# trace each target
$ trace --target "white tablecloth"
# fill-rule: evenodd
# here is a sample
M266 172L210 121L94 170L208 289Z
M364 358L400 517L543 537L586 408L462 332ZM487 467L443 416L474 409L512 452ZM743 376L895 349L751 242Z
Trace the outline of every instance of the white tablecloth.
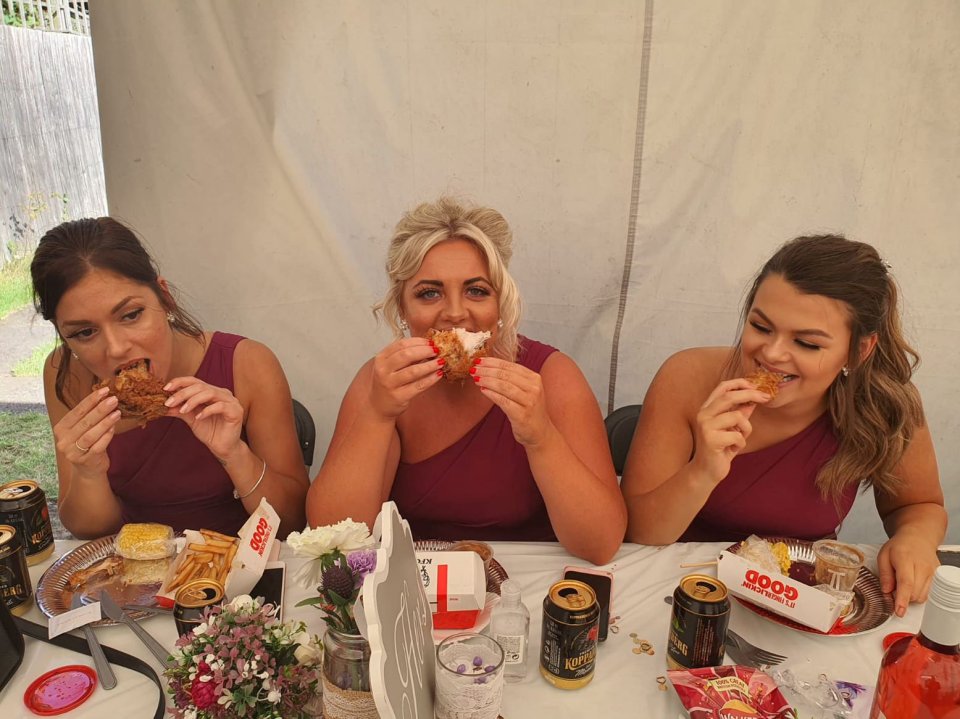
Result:
M620 630L599 647L595 680L590 685L574 691L556 690L539 675L537 662L542 616L542 602L550 585L559 579L566 565L584 565L555 544L529 543L494 543L495 556L510 576L520 582L531 617L530 647L532 656L525 681L506 685L501 713L508 719L531 717L677 717L683 710L673 691L659 691L655 677L665 674L665 645L671 609L663 599L671 594L683 575L699 570L680 569L680 563L714 560L726 544L687 543L659 548L625 544L607 567L615 576L613 612ZM734 601L729 626L753 643L788 656L788 664L814 675L823 671L833 678L873 685L882 654L881 639L891 631L918 631L923 607L911 606L904 618L893 617L875 632L845 637L825 637L796 631L758 616ZM108 692L99 687L87 702L66 716L97 719L151 717L156 703L156 687L139 673L117 667L118 687ZM30 682L47 671L66 664L92 664L91 658L27 638L24 663L0 696L0 717L29 716L21 700ZM287 583L284 605L285 617L304 619L313 633L321 634L324 626L317 609L293 606L310 592L289 580L301 561L284 546L280 558L288 562ZM160 666L127 627L119 626L96 629L100 642L139 656L160 671ZM158 616L143 620L141 624L163 644L172 647L176 637L172 617ZM45 567L81 543L60 541L49 560L30 569L35 588ZM656 655L634 654L631 632L652 642ZM38 623L46 620L35 605L24 617ZM877 549L864 547L871 562Z

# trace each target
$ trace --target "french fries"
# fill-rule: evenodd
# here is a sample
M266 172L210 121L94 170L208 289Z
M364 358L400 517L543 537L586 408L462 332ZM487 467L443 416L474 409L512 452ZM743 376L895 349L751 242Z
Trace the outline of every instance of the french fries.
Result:
M199 532L204 542L189 542L183 551L184 556L165 591L171 593L190 581L201 579L213 580L223 585L229 572L239 545L239 538L227 536L213 530L201 529Z

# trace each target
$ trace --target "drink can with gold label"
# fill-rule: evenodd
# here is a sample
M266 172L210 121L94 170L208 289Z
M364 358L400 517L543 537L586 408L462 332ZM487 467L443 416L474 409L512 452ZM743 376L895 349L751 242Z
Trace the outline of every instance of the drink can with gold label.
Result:
M668 636L667 665L673 669L688 669L718 666L723 663L725 638L729 621L730 603L726 586L717 579L706 575L694 574L683 578L674 593L672 614Z
M202 623L204 611L209 607L222 602L224 597L224 587L218 582L211 579L196 579L185 584L175 593L173 613L178 635L180 636L191 631Z
M27 611L29 607L32 594L32 588L18 528L13 526L0 524L0 597L12 614L19 615Z
M545 679L557 688L574 689L587 685L594 676L599 626L600 609L593 589L583 582L571 580L556 582L550 589L543 603L542 640L540 659L540 670Z
M0 523L15 526L18 530L28 565L32 565L41 562L52 553L54 544L52 527L45 495L41 487L32 480L22 479L0 485Z

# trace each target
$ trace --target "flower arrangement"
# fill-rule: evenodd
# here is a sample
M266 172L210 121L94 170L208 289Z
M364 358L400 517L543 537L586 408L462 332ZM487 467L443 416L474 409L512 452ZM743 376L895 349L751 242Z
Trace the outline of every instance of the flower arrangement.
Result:
M245 594L224 605L208 608L204 613L201 624L178 639L164 674L168 679L168 691L172 697L173 707L169 710L178 719L232 719L241 717L279 719L301 718L312 715L309 708L317 696L322 648L317 637L309 635L303 622L278 622L274 605L260 603Z
M364 577L373 572L376 566L376 552L372 547L373 540L366 525L348 518L336 524L291 533L286 540L289 546L300 556L307 556L313 559L303 566L295 578L305 586L316 586L318 595L299 602L296 606L311 605L317 607L324 612L323 618L329 627L341 633L355 635L359 634L354 609L361 590Z

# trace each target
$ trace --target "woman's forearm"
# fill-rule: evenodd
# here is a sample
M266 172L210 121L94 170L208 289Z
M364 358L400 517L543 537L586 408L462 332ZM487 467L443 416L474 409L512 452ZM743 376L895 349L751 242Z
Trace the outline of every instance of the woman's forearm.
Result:
M621 495L614 481L604 482L576 455L559 431L554 431L545 441L534 447L527 447L527 457L535 480L542 495L555 533L559 541L570 553L599 565L608 562L621 546L626 526L626 509Z
M118 531L122 523L122 515L119 501L110 486L106 474L88 477L74 474L66 487L62 482L58 506L59 517L65 528L78 539L92 539L102 537Z
M284 537L291 531L304 529L305 521L305 501L307 486L305 475L301 477L291 476L271 466L245 443L241 441L239 450L224 462L224 467L231 479L247 513L252 513L264 497L277 513L281 521L279 536Z
M348 517L366 523L371 530L389 489L385 484L386 470L396 432L396 423L394 419L385 420L372 412L360 413L344 432L342 438L331 444L318 474L310 487L307 498L307 519L310 526L320 526L335 523Z
M708 499L716 485L691 464L687 464L671 477L649 492L637 493L625 492L625 499L628 511L627 541L641 544L663 545L675 542L685 532Z
M903 506L883 518L884 529L891 538L900 533L911 533L928 542L935 547L943 541L947 526L947 514L943 505L933 502L926 502Z

